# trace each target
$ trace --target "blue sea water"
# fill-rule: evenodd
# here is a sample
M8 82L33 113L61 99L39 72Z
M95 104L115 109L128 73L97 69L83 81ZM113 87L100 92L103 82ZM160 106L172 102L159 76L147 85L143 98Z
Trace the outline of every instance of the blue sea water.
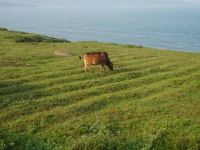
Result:
M153 7L149 8L127 7L105 7L70 7L64 6L66 7L0 7L0 26L15 30L45 34L51 36L62 38L65 38L72 41L94 41L141 45L148 47L153 47L165 49L183 50L190 51L200 51L200 8L196 7Z

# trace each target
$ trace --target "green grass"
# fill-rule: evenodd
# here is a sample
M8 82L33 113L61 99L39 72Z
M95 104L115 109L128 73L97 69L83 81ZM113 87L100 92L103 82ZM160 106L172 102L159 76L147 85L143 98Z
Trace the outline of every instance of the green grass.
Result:
M29 33L11 31L1 28L0 31L0 149L57 149L90 150L94 149L125 150L161 150L176 149L181 150L192 149L196 150L200 149L200 53L195 53L181 52L165 50L161 50L139 46L92 42L71 42ZM98 51L107 51L111 60L114 64L114 72L107 70L102 73L98 66L93 67L94 73L85 73L83 67L83 62L77 58L85 52ZM70 54L68 57L59 57L54 55L54 51L64 51Z

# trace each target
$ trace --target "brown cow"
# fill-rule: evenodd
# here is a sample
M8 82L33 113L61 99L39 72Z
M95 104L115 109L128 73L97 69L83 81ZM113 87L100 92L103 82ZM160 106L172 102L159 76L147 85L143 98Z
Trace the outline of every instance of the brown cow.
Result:
M91 70L91 66L94 65L100 65L102 66L102 70L105 70L105 65L111 70L113 70L113 65L111 61L109 59L107 52L89 52L91 53L86 53L83 55L84 67L86 73L89 70ZM80 58L81 60L81 57Z

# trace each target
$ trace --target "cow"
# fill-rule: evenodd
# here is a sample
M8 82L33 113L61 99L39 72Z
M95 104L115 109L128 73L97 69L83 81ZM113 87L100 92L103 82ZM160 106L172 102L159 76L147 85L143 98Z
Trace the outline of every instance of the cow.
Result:
M108 56L108 53L106 52L88 52L90 53L86 53L83 55L84 67L86 73L88 70L92 71L91 68L92 65L101 65L102 67L101 72L102 70L105 71L105 66L107 66L112 72L113 70L113 65ZM78 57L81 59L81 56Z

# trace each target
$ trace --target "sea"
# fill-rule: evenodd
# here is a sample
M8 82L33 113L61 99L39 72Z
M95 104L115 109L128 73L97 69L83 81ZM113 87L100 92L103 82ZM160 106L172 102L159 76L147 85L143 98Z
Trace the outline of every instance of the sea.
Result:
M178 6L162 7L156 6L148 7L126 6L53 6L45 6L41 7L0 7L0 27L5 27L12 30L37 33L59 38L64 38L71 41L93 41L124 44L137 45L141 45L147 47L166 49L185 51L191 51L200 52L200 7L196 6Z

